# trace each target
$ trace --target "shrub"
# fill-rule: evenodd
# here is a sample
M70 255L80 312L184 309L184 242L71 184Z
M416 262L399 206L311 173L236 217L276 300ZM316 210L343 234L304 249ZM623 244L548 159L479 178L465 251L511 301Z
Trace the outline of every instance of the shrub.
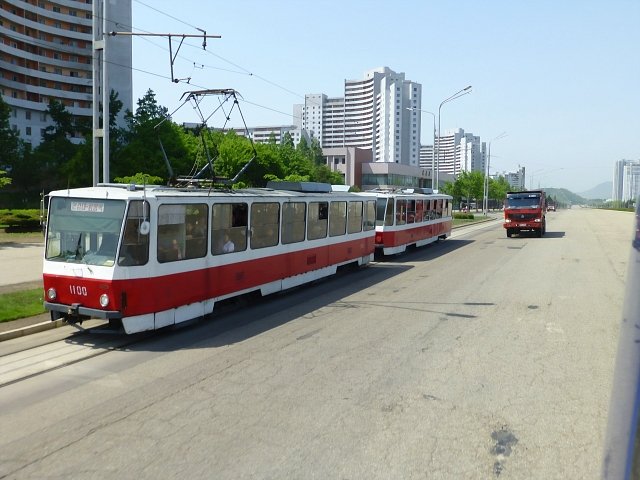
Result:
M453 217L454 219L465 220L474 220L475 218L474 214L470 213L453 213Z
M0 225L4 225L7 232L30 231L37 231L41 229L41 224L40 211L36 209L10 209L6 210L0 210Z

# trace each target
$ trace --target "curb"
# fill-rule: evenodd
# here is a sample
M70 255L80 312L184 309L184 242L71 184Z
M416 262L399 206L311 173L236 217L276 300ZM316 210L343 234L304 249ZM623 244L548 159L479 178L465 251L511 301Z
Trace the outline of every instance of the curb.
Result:
M28 326L6 331L4 332L0 332L0 342L13 339L22 337L28 335L33 334L60 327L65 325L65 321L60 319L53 321L47 321Z

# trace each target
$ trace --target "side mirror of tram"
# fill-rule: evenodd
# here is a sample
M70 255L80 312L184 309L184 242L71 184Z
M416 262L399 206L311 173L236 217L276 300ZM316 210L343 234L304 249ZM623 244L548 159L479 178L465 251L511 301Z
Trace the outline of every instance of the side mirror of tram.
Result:
M139 229L139 233L142 235L148 235L150 231L150 225L149 221L145 220L140 224Z

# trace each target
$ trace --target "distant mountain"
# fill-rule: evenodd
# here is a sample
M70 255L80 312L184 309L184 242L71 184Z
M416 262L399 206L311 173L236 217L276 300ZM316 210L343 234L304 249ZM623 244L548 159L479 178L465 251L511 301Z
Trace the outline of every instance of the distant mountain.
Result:
M583 204L587 204L588 202L585 198L570 191L566 189L562 188L544 188L547 197L547 201L556 203L561 206L576 205Z
M613 183L610 181L604 182L589 190L584 192L578 193L581 197L588 199L604 199L602 200L610 199L612 194L612 187Z

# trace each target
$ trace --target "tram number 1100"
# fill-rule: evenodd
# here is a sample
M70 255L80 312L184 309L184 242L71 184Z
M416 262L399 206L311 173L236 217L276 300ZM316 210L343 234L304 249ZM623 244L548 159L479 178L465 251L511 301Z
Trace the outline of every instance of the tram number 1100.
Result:
M70 293L74 295L87 296L88 296L87 286L71 285L69 285Z

